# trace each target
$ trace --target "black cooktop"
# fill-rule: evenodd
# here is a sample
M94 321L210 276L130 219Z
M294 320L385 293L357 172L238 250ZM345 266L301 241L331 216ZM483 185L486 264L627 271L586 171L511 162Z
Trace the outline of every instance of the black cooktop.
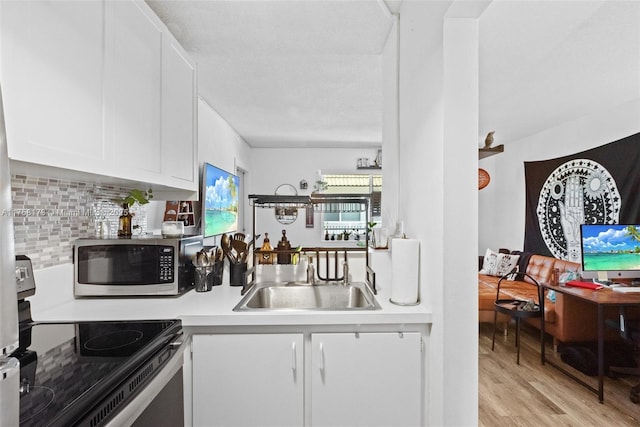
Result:
M150 380L172 354L170 344L181 331L181 322L177 320L154 321L89 322L67 323L35 323L20 324L20 347L11 355L20 359L20 426L49 426L100 425L124 405L123 401L134 396L142 386L129 392L126 383L133 377L132 384L137 386L141 380ZM103 411L101 405L114 410Z

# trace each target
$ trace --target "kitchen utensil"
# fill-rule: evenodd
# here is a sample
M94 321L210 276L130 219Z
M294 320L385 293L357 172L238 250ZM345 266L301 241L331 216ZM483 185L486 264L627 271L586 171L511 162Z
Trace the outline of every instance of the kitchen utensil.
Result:
M210 265L212 265L216 262L220 260L218 257L218 253L222 254L222 253L221 249L215 246L211 248L210 248L207 254L208 254Z
M262 235L260 233L253 238L247 246L247 248L242 257L241 262L246 262L249 254L251 250L251 248L255 245L255 241Z
M234 250L236 253L236 260L240 260L243 256L246 251L248 246L246 242L239 240L232 240L231 242L231 246Z
M233 255L231 252L231 247L230 240L226 233L222 235L221 240L221 245L224 255L227 256L228 260L233 264L237 263L237 259L234 259Z
M207 253L204 249L202 249L195 255L192 261L193 265L197 267L206 267L210 265L209 257Z
M235 240L244 241L246 237L247 236L243 233L236 233L232 236L232 240Z
M242 262L246 262L249 254L251 251L252 247L254 247L256 240L262 235L258 234L251 240L247 246L247 248L241 261Z

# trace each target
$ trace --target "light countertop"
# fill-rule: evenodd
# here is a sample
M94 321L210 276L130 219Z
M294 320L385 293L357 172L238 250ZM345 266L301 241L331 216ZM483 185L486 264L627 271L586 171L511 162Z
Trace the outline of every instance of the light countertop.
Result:
M241 287L233 287L226 284L216 286L209 292L196 292L192 290L179 297L106 297L74 299L72 285L73 272L71 263L60 266L36 271L35 275L37 290L36 295L29 298L31 302L33 319L37 321L81 321L104 320L130 320L180 318L184 326L189 327L200 326L301 325L376 324L427 324L432 322L432 315L424 303L413 306L400 306L390 302L390 285L379 285L376 299L382 308L378 310L329 311L321 310L274 310L258 312L234 312L233 308L241 300Z

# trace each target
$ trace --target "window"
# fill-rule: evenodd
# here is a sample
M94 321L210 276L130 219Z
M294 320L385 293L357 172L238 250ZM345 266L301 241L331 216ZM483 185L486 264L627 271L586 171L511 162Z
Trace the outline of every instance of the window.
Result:
M327 174L321 176L326 185L325 194L367 194L371 195L368 215L370 222L381 223L382 179L382 174ZM325 240L350 240L365 240L367 213L361 210L360 205L352 207L343 207L335 212L324 213L322 220L323 227L322 231Z

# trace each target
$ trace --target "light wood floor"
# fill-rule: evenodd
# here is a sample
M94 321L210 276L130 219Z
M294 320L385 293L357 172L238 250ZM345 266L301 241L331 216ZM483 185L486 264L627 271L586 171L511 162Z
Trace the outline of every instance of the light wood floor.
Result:
M479 324L479 426L487 427L512 426L636 426L640 426L640 404L636 405L629 398L630 387L640 382L640 377L628 376L620 377L616 379L605 377L604 394L604 403L600 405L596 395L550 365L541 366L539 330L529 327L523 329L521 344L520 366L516 364L515 332L513 324L506 339L498 330L496 337L495 351L491 352L492 324ZM562 363L559 354L553 352L550 339L546 356L556 358L558 363ZM575 371L596 388L598 377L588 377Z

